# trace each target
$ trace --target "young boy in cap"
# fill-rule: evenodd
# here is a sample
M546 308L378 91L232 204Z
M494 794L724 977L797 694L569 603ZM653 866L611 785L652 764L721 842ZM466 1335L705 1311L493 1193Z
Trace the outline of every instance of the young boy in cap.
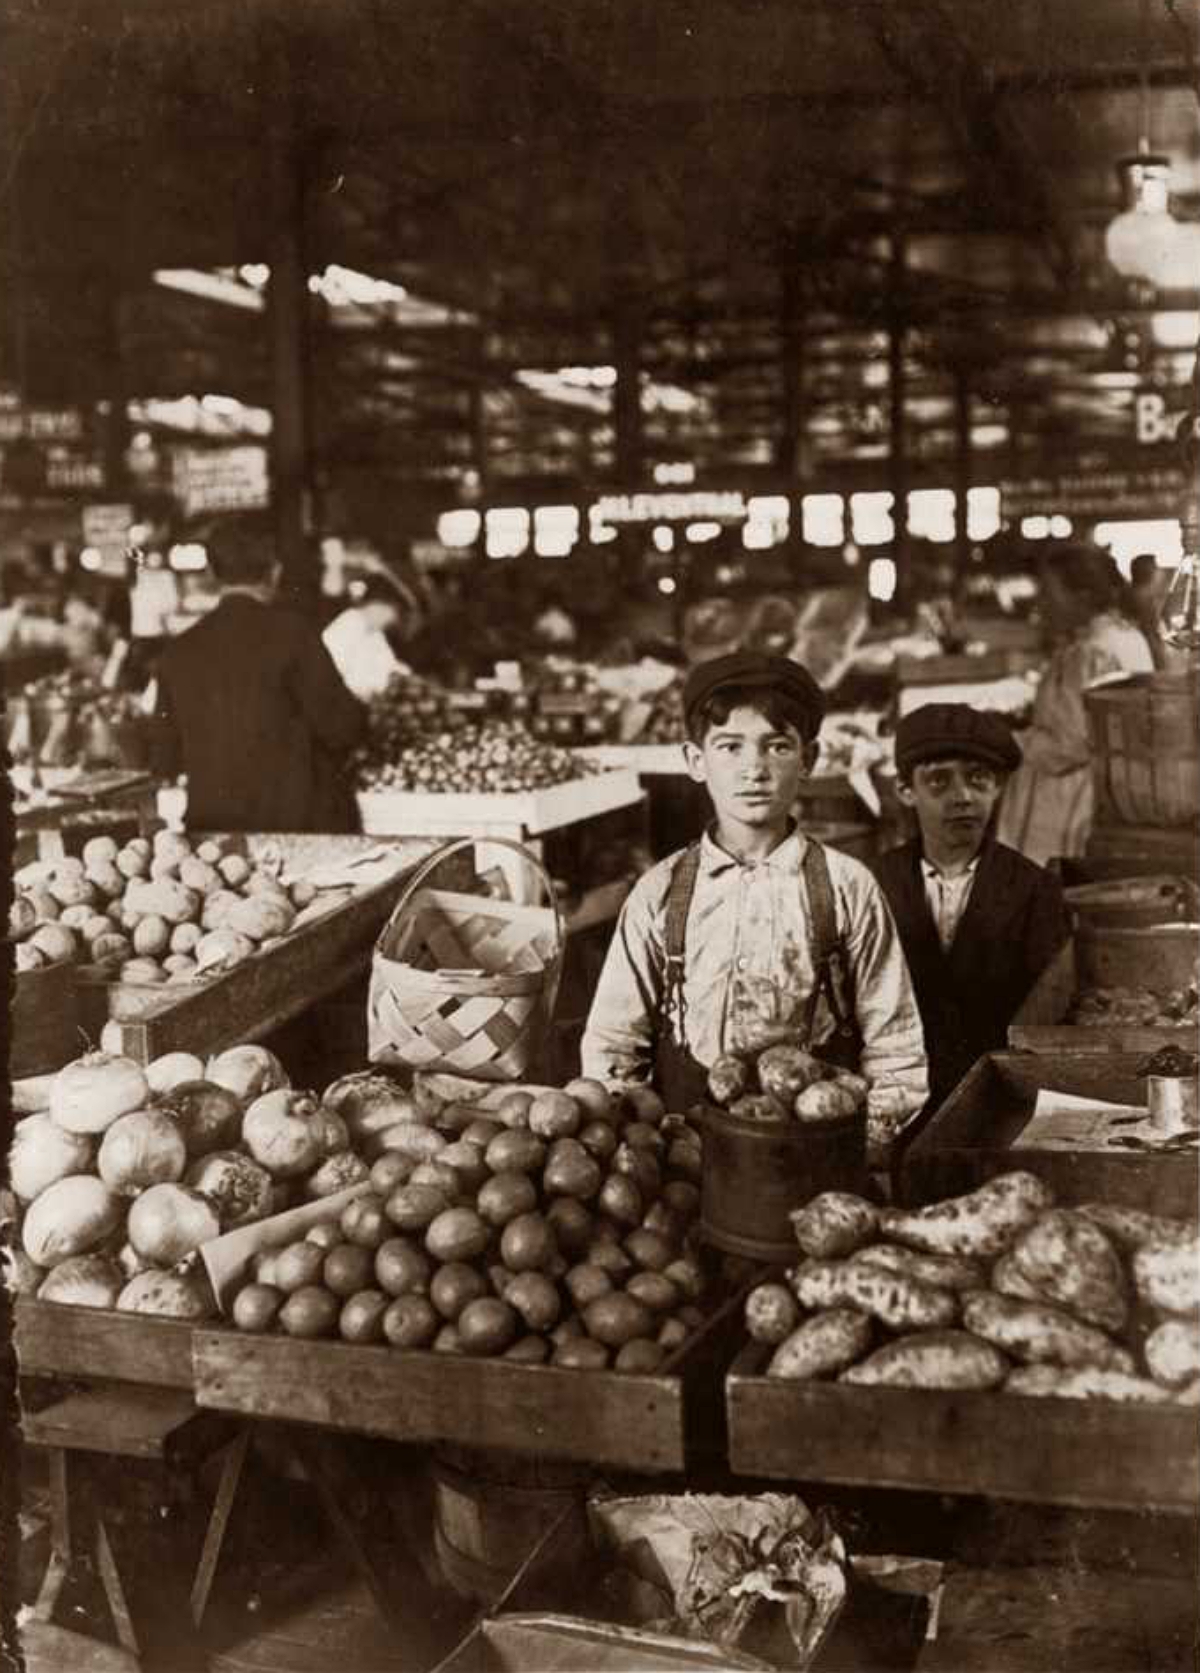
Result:
M875 868L899 930L921 1013L930 1072L931 1108L942 1101L982 1053L1005 1049L1008 1025L1033 983L1068 935L1062 892L1055 877L991 836L990 825L1008 774L1020 763L1021 753L1005 720L962 704L928 704L903 718L896 732L896 759L899 798L916 812L919 838L882 856Z
M764 1043L763 1030L794 1040L806 1037L816 1053L859 1069L869 1082L869 1132L877 1158L926 1100L927 1080L920 1020L898 936L881 891L864 864L805 836L791 815L800 783L813 769L824 706L820 689L804 667L780 656L740 652L698 664L686 678L683 700L689 740L684 747L690 777L708 788L716 819L699 841L659 863L640 879L625 903L603 968L582 1043L583 1073L610 1082L654 1082L670 1109L685 1109L706 1096L707 1072L719 1056Z

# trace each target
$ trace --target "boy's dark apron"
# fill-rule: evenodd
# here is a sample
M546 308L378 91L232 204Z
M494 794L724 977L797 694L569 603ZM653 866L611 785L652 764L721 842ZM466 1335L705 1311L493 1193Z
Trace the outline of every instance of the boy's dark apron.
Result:
M683 852L673 871L667 899L664 930L665 968L662 1026L658 1035L655 1062L655 1084L669 1111L685 1111L708 1100L707 1069L696 1061L686 1046L684 984L686 928L700 863L700 846L697 842ZM834 1030L819 1046L817 1054L825 1061L858 1071L863 1043L852 1008L850 976L845 950L837 931L835 901L824 848L808 838L803 863L803 878L808 897L815 978L802 1023L797 1027L797 1042L810 1045L820 997L824 995L835 1022Z

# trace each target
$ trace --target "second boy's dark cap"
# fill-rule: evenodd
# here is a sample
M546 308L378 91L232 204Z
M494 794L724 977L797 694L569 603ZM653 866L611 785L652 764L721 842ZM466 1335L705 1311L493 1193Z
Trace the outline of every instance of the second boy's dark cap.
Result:
M810 739L816 736L825 712L824 695L811 674L800 664L786 657L754 652L737 652L697 664L689 672L684 683L683 702L685 718L689 723L695 710L707 699L722 688L775 690L795 704L805 718L803 735Z
M895 742L896 766L905 775L919 764L938 759L960 758L979 761L1001 771L1010 772L1020 765L1022 756L1009 724L997 714L977 710L966 704L937 703L924 705L904 717L897 726Z

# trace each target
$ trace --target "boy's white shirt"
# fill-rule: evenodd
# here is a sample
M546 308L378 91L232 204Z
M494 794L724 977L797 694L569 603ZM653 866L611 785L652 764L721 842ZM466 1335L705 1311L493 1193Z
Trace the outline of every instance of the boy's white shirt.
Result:
M705 1068L736 1043L730 1039L731 999L740 980L760 979L787 988L801 1005L814 985L810 917L804 897L801 870L807 839L796 830L763 860L743 863L727 853L707 833L701 840L701 861L688 922L684 976L686 1047ZM897 931L880 887L864 864L836 850L826 849L839 929L846 948L857 1021L863 1037L862 1071L871 1083L869 1107L875 1139L890 1139L919 1111L928 1094L927 1067L919 1013ZM662 1027L665 907L677 853L656 865L640 879L625 903L600 978L582 1042L582 1073L607 1081L644 1081L652 1074L655 1043ZM818 1040L828 1032L831 1020L821 1007L816 1032Z

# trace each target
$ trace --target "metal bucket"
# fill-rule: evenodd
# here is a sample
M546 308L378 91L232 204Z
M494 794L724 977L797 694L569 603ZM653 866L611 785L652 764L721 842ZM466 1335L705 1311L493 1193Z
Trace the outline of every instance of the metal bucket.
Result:
M789 1215L820 1192L836 1189L861 1193L866 1183L866 1116L863 1112L818 1124L761 1122L737 1117L720 1108L703 1107L703 1162L701 1184L701 1229L706 1241L725 1252L767 1262L796 1260L798 1251Z

